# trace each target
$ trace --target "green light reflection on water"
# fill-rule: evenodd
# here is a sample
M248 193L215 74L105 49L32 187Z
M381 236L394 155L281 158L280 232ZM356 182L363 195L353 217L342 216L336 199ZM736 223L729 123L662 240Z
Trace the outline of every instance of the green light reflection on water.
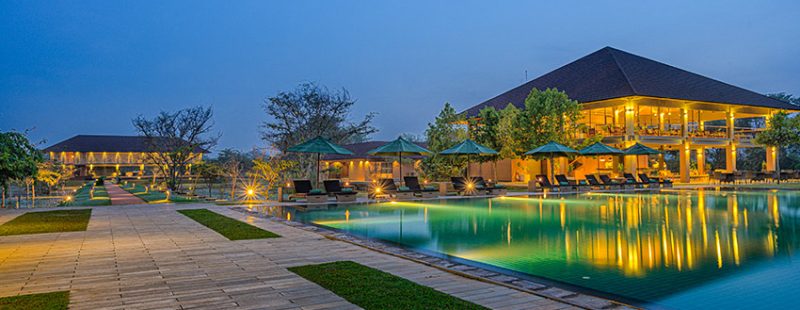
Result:
M461 199L352 205L305 212L290 209L270 208L270 213L291 213L291 219L340 229L357 235L385 240L406 246L450 255L536 276L544 277L643 301L656 301L691 288L705 285L764 261L786 256L799 246L795 213L800 203L800 194L786 191L780 192L671 191L657 194L642 193L624 194L597 193L560 197L511 197L488 199Z

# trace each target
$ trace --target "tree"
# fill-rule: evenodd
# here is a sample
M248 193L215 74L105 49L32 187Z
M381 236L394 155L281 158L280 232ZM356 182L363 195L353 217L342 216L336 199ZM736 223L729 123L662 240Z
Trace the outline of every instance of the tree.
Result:
M427 146L434 154L424 159L420 165L423 174L427 179L441 180L453 175L457 175L465 167L466 163L463 159L453 158L446 158L437 153L451 147L467 138L468 132L464 125L465 121L462 115L459 115L449 103L445 103L445 106L436 118L433 123L429 123L425 133L427 140Z
M508 104L508 106L499 112L499 120L498 120L496 132L498 151L500 158L509 159L517 158L527 150L522 146L520 134L520 118L521 110L512 104Z
M270 119L262 124L262 139L281 153L285 153L288 148L318 136L322 136L337 144L353 143L366 141L370 135L378 131L371 124L375 114L369 112L362 120L350 123L349 119L352 107L355 103L346 89L339 91L330 91L326 87L317 85L313 83L302 83L294 90L287 92L280 92L276 95L265 100L263 107ZM301 167L306 171L312 171L316 162L309 155L287 154L286 159L298 160Z
M144 153L147 161L156 166L158 170L165 178L167 189L174 190L179 187L188 164L198 159L201 154L209 150L216 145L219 135L212 136L213 114L211 107L196 106L198 107L183 109L173 113L162 112L152 119L148 119L141 115L133 120L133 124L139 134L147 138L146 143L148 151Z
M765 130L757 134L755 138L755 143L769 147L775 147L777 151L776 162L776 170L778 174L778 183L780 183L780 156L782 147L800 144L800 121L795 117L791 117L786 113L782 111L771 116Z
M2 191L2 207L6 208L6 196L8 191L8 187L13 180L21 181L27 178L32 178L36 176L38 171L38 163L42 161L42 155L30 142L24 134L16 132L4 132L0 134L0 188Z
M580 106L578 102L569 98L565 92L549 88L543 91L533 88L525 101L525 108L520 112L519 132L517 137L521 142L522 149L530 150L552 141L577 149L581 149L601 140L601 136L597 135L584 139L578 139L578 134L586 131L586 126L579 121L582 117ZM580 163L575 156L570 162L570 168L576 168Z
M267 194L271 190L276 188L281 184L289 180L293 175L297 174L297 162L292 160L286 160L276 156L275 156L264 159L255 159L253 162L253 169L249 174L253 179L265 184Z
M197 164L193 165L193 172L205 181L208 191L208 196L211 196L212 192L212 187L215 180L224 175L223 171L221 166L216 163L212 162L202 162Z
M221 166L223 170L223 174L229 178L231 183L230 194L230 199L234 201L236 187L238 180L243 173L251 169L253 160L249 155L233 149L223 149L219 154L216 160Z

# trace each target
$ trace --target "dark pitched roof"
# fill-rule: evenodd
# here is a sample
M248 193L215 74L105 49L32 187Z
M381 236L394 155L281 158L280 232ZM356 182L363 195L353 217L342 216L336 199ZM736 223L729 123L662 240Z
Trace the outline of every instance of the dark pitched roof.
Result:
M353 144L341 145L345 148L353 152L353 155L339 155L335 154L323 155L322 158L324 160L338 160L361 159L371 160L380 159L384 158L386 156L375 156L367 154L367 152L385 144L390 142L388 141L367 141L369 142L355 143ZM427 143L421 143L413 142L416 144L423 147L427 147ZM404 156L404 158L421 158L421 156Z
M510 102L521 108L527 96L534 87L538 89L557 88L579 102L587 102L631 96L644 96L699 101L734 104L793 110L798 110L800 107L754 92L646 58L609 47L608 46L530 81L464 111L467 117L475 117L482 108L490 106L500 109L505 108Z
M77 135L44 149L45 152L150 152L150 145L147 141L148 138L143 136L123 136L101 135ZM195 152L209 153L208 151L196 147Z

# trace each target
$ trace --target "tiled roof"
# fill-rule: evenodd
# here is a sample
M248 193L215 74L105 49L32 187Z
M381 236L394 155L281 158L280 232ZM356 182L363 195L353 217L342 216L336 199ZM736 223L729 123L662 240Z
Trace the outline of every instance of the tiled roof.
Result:
M150 144L146 142L148 138L143 136L124 136L102 135L78 135L53 145L43 150L46 152L150 152ZM196 147L195 152L209 153L208 152ZM166 138L157 138L161 140Z
M490 106L501 109L512 103L518 107L522 107L527 96L533 88L541 89L554 88L566 92L569 97L582 103L630 96L644 96L743 105L791 110L800 110L800 107L751 91L649 59L609 47L606 47L523 84L464 111L466 116L474 118L482 108Z

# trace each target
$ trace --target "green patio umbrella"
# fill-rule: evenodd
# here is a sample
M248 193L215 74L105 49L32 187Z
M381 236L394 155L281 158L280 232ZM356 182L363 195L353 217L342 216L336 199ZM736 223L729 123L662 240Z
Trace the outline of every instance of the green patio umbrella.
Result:
M554 165L553 158L558 157L567 157L570 155L578 154L578 151L564 145L551 141L551 142L529 151L524 154L527 155L531 155L535 157L543 158L547 157L550 163L550 168L551 174L554 174ZM552 179L552 175L549 177Z
M632 155L637 157L637 166L638 164L638 156L641 155L654 155L661 154L661 152L652 148L646 146L642 144L637 142L636 144L624 150L624 155Z
M400 164L400 178L401 185L403 180L402 169L402 156L405 155L409 156L412 155L424 155L432 153L431 151L405 139L401 137L397 139L374 149L367 152L369 155L382 156L391 156L396 155Z
M319 136L300 144L291 147L287 149L288 152L305 153L317 153L317 173L316 182L319 186L320 162L321 154L330 154L351 155L354 153L345 148L331 142L320 136Z
M468 159L467 173L467 177L469 177L469 160L471 155L495 155L499 153L494 150L479 144L474 141L470 139L466 139L460 143L450 148L439 153L441 155L467 155Z
M659 151L646 146L640 143L636 143L636 144L624 150L624 155L654 155L661 154L661 152Z
M591 156L612 155L623 155L624 153L623 151L613 147L607 145L600 142L597 142L580 150L578 154L585 156ZM599 161L598 159L597 166L599 172L600 166Z

